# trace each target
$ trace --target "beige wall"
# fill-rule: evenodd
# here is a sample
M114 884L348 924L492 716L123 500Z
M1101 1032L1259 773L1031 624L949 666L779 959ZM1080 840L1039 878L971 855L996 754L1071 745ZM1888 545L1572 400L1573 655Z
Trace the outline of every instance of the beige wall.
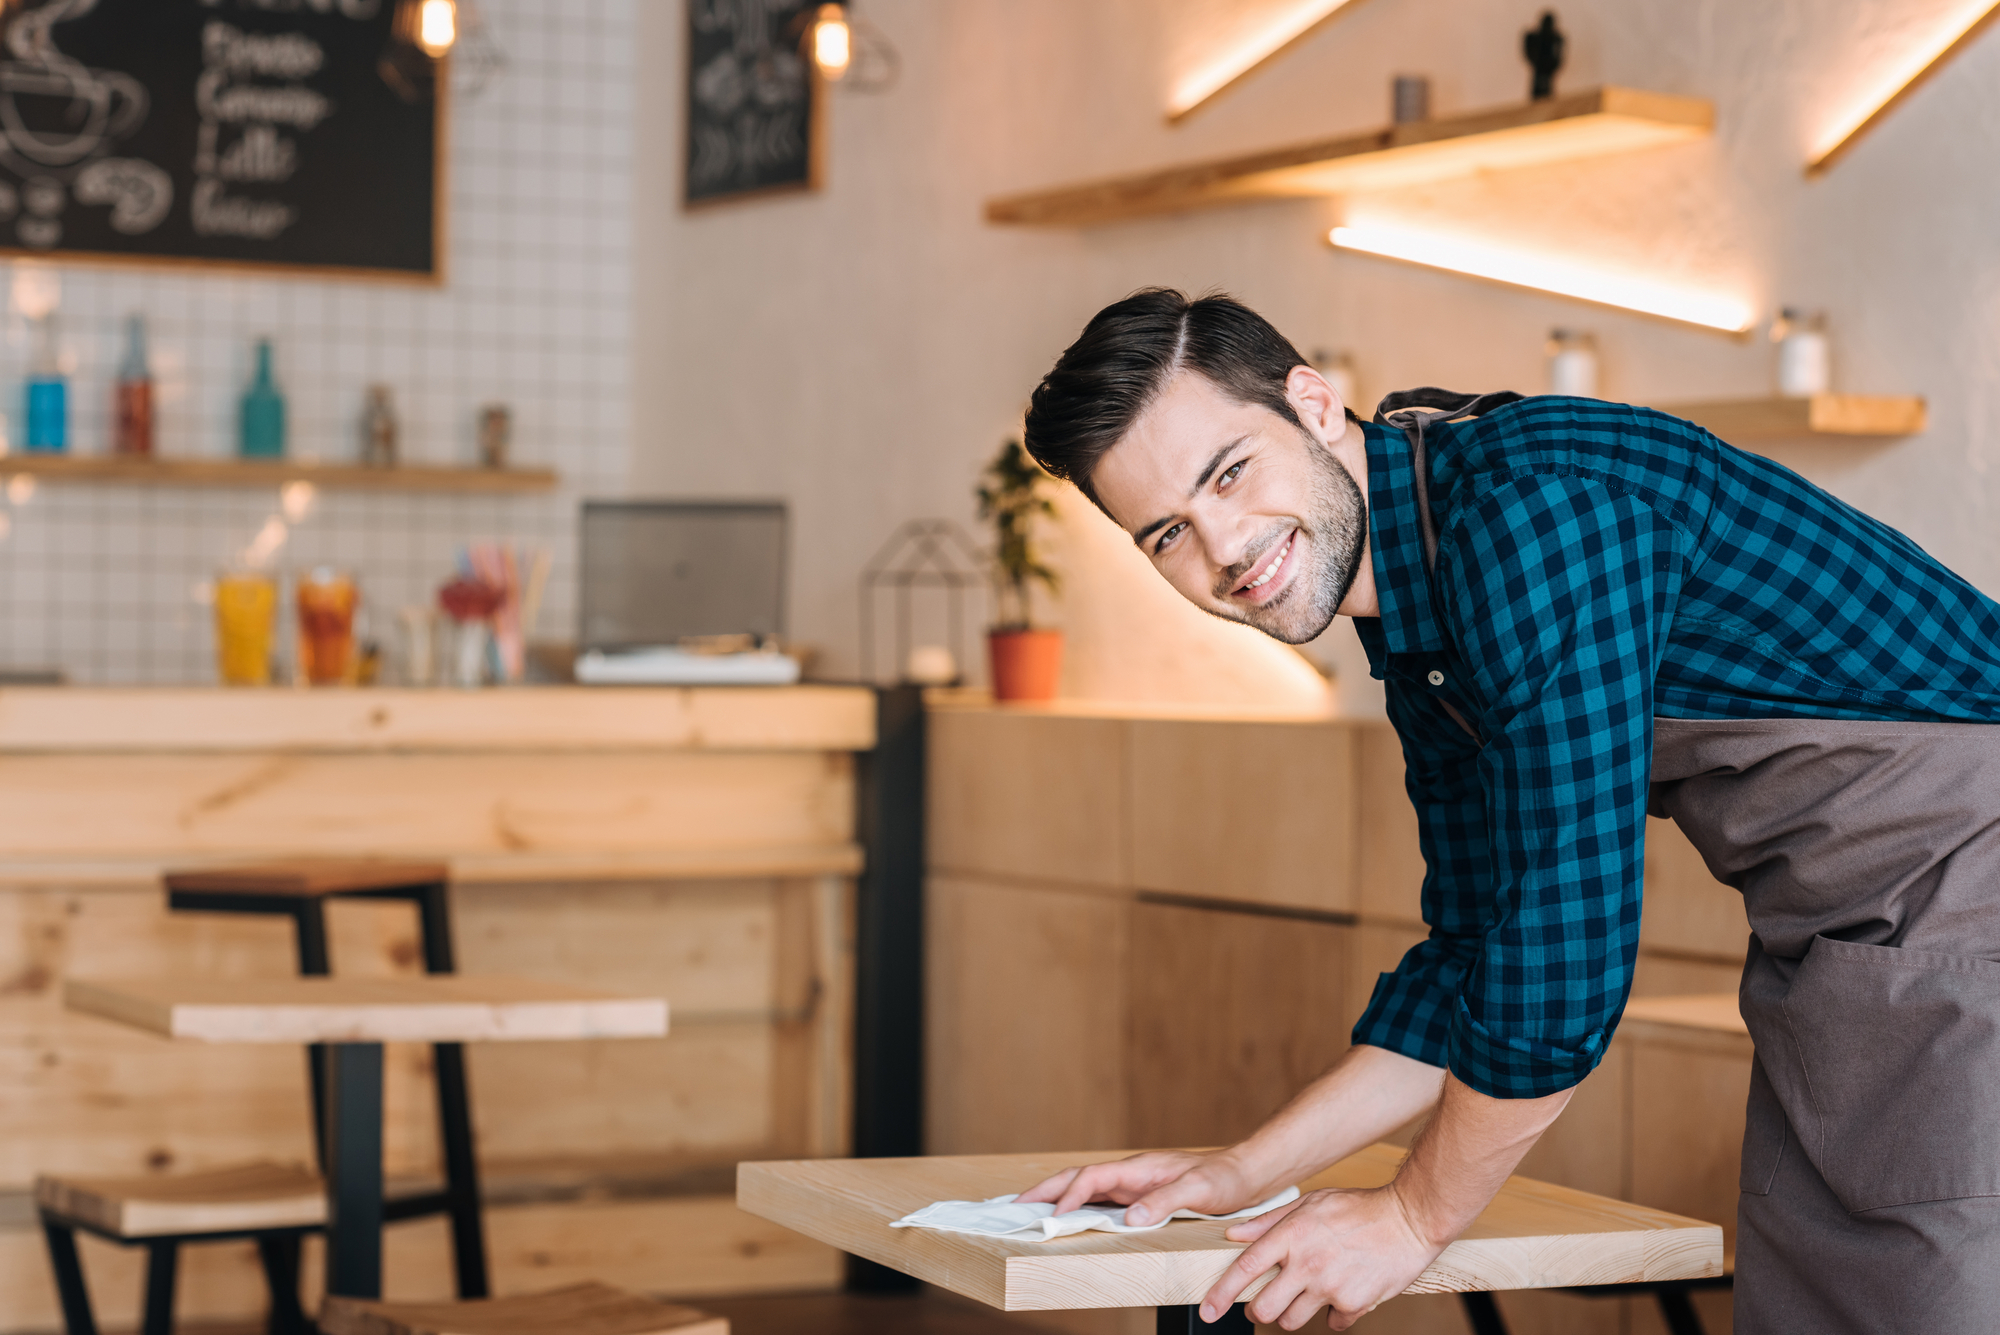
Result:
M827 647L834 670L854 668L857 570L899 520L931 514L970 519L970 484L979 464L1015 422L1034 381L1095 308L1147 282L1230 290L1264 311L1300 345L1353 348L1365 398L1411 384L1542 389L1542 339L1553 324L1593 328L1602 342L1605 394L1639 401L1761 394L1771 383L1770 346L1328 251L1321 238L1335 217L1408 217L1742 295L1765 311L1781 303L1827 307L1834 325L1837 387L1929 395L1934 425L1926 436L1891 444L1776 443L1768 452L1896 525L1988 590L2000 589L1992 467L2000 425L2000 186L1987 160L2000 117L2000 34L1989 34L1822 181L1806 182L1799 167L1821 127L1961 0L1572 0L1560 7L1572 44L1565 88L1607 81L1715 99L1720 130L1713 142L1372 198L1263 204L1089 230L997 230L980 221L984 197L1380 124L1393 71L1429 72L1440 113L1516 100L1526 91L1517 38L1543 7L1535 0L1367 0L1177 129L1159 117L1169 76L1231 29L1277 7L1277 0L859 0L903 54L903 80L888 93L834 95L828 189L685 216L677 207L681 5L647 0L641 12L639 112L636 192L633 488L643 494L786 495L797 510L796 632Z

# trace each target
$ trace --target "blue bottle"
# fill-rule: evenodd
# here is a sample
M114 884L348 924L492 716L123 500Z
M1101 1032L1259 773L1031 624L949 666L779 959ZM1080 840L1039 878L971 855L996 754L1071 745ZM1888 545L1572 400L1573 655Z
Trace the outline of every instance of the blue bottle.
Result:
M284 457L286 428L284 399L273 379L271 342L267 337L258 340L255 378L241 400L239 431L239 455L248 459L277 459Z
M61 372L56 342L55 315L50 313L33 320L35 348L26 384L25 449L31 453L59 454L66 451L68 422L66 381Z

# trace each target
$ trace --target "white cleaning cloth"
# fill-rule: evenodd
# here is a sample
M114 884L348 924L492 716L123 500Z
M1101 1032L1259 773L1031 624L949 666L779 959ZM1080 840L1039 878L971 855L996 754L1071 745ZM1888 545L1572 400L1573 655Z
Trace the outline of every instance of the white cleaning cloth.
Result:
M1013 1237L1033 1241L1046 1241L1090 1230L1131 1233L1151 1231L1164 1226L1167 1220L1140 1227L1125 1223L1126 1206L1090 1205L1056 1216L1052 1202L1016 1204L1016 1195L1002 1195L983 1201L938 1201L891 1223L893 1228L916 1227L996 1237ZM1254 1217L1295 1201L1301 1194L1295 1185L1256 1205L1225 1215L1208 1215L1186 1210L1174 1211L1170 1219L1233 1220Z

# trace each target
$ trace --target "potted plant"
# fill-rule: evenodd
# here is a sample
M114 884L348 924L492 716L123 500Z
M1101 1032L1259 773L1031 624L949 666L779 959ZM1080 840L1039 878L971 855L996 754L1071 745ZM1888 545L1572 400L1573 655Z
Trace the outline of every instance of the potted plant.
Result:
M996 618L987 635L994 696L996 700L1049 700L1057 696L1062 654L1062 632L1033 628L1030 602L1031 586L1038 581L1054 594L1059 588L1058 574L1042 561L1031 532L1036 519L1055 516L1055 508L1043 489L1049 478L1017 440L1009 439L983 473L978 492L980 518L992 523L995 534Z

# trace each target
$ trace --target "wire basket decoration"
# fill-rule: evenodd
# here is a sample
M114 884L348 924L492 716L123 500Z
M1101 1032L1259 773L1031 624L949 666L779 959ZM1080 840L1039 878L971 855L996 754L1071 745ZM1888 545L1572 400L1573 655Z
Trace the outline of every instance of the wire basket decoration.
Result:
M880 631L876 613L885 592L893 598L893 675L901 680L910 661L913 602L919 590L939 590L943 596L948 645L961 678L970 659L966 644L966 590L985 589L991 581L991 562L958 524L945 518L908 521L899 527L863 569L860 580L861 675L864 681L879 682L875 654Z

